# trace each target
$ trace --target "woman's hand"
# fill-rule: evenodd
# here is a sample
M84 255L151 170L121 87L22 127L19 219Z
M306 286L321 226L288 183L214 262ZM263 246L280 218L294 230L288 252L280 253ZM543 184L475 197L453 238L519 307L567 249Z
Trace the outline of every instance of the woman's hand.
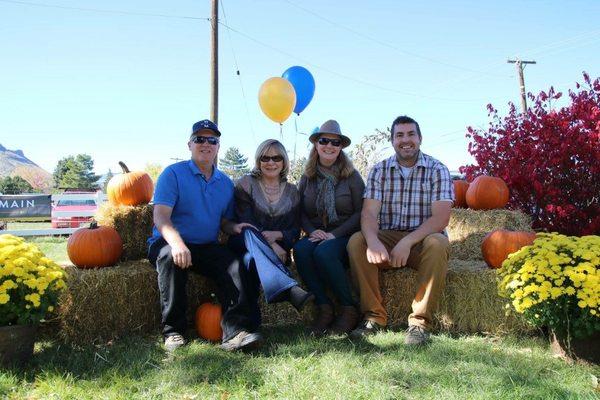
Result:
M233 225L232 228L234 234L240 234L245 227L250 227L256 229L252 224L248 223L240 223Z
M331 233L326 232L321 230L314 230L309 236L309 241L313 242L324 241L335 238L335 236Z
M326 233L326 239L322 240L319 244L320 245L331 239L333 239L336 237L331 233Z
M281 246L276 243L273 243L271 246L274 251L280 260L285 264L285 263L287 259L287 252Z
M314 231L309 235L309 240L312 242L316 242L324 240L326 240L327 233L322 230L318 229Z
M280 231L263 231L262 234L269 244L271 245L277 241L283 239L283 233Z

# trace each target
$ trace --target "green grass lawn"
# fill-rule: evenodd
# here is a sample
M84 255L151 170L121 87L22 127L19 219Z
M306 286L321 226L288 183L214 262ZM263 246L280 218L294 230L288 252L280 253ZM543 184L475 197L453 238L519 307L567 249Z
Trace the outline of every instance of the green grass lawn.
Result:
M51 222L8 222L6 230L24 230L45 229L51 229Z
M51 341L38 343L32 364L25 369L0 370L0 397L12 399L234 399L489 399L597 399L600 392L593 388L592 379L600 373L599 367L572 366L550 354L546 343L538 338L519 339L472 336L456 338L437 334L428 348L410 349L403 345L403 333L393 332L380 333L368 341L355 343L341 337L317 339L307 337L299 326L280 326L265 329L266 342L261 350L252 354L222 352L217 346L196 340L166 361L159 337L132 337L116 341L107 345L75 347Z
M37 237L25 237L26 240L36 244L41 251L49 258L58 263L66 263L70 262L66 250L66 246L68 238L65 236L39 236ZM7 229L16 230L51 229L51 222L9 222Z
M59 236L41 236L39 237L26 237L26 240L33 243L49 258L60 264L65 263L69 263L70 261L68 257L66 248L68 238Z

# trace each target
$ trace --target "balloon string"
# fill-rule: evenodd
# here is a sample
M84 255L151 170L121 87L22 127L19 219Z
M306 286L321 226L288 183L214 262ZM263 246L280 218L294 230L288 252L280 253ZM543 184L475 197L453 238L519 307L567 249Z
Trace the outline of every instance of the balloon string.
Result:
M283 140L282 125L282 123L279 124L280 130L280 139Z
M296 161L296 148L298 132L297 123L297 118L299 115L298 113L297 116L294 117L295 133L294 138L294 150L293 148L294 154L294 164Z

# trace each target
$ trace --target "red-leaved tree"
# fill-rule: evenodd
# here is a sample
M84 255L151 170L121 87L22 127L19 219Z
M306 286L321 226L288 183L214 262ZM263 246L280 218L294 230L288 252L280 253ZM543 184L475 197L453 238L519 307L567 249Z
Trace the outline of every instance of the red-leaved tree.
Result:
M459 168L469 181L482 174L497 176L505 180L510 190L509 208L521 210L532 217L534 228L549 231L555 231L570 235L600 234L600 78L591 81L587 73L583 73L584 85L576 84L577 90L568 92L572 103L557 110L552 107L552 102L563 95L555 92L553 88L536 96L528 94L533 106L524 114L518 112L511 102L508 115L502 118L490 103L488 109L491 120L488 130L480 130L468 127L467 137L471 139L468 149L478 164Z

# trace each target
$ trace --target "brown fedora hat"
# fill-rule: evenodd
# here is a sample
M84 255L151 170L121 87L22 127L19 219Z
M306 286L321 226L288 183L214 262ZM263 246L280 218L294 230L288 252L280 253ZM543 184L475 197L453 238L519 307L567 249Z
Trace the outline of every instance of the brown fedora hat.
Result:
M324 133L337 135L341 138L343 148L348 147L351 143L351 139L341 133L341 129L339 123L334 120L329 120L324 123L321 126L316 132L312 133L309 137L309 141L313 143L313 145L317 141L321 134L326 134Z

